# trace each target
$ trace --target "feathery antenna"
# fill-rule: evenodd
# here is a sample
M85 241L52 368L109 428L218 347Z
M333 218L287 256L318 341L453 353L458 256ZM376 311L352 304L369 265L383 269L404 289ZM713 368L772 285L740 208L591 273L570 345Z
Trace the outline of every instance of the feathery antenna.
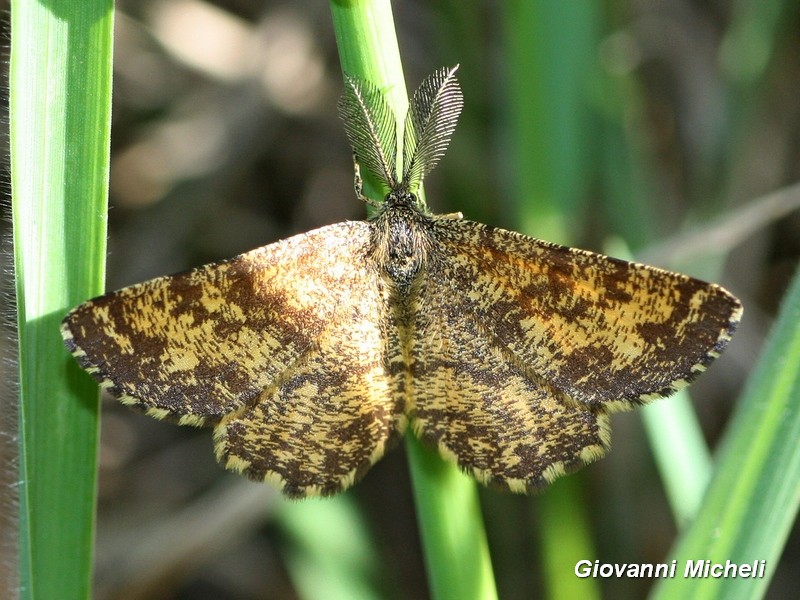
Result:
M455 75L458 65L451 68L441 68L426 78L414 94L405 122L403 146L403 172L402 183L410 191L416 191L422 180L435 166L445 152L454 131L458 117L463 107L463 96Z
M346 75L344 92L338 103L339 113L344 123L345 131L358 162L387 187L386 193L397 186L396 161L397 135L397 122L394 114L380 90L373 83Z

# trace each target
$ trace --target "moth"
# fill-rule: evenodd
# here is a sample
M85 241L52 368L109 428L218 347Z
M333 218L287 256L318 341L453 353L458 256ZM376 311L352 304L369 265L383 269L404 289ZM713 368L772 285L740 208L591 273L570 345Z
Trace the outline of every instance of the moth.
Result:
M380 90L369 82L347 76L339 108L356 160L356 193L362 200L359 165L384 185L385 198L366 221L336 223L259 248L231 259L124 288L78 305L62 322L63 341L81 366L122 402L156 418L212 428L216 457L226 468L275 485L291 498L335 494L356 482L407 429L480 481L518 493L537 489L603 455L610 445L609 413L626 410L667 395L689 383L716 358L732 336L743 310L738 300L721 287L680 274L561 246L461 218L460 214L432 215L418 195L422 180L438 162L449 143L464 101L453 68L442 68L426 78L415 93L399 137L397 119Z

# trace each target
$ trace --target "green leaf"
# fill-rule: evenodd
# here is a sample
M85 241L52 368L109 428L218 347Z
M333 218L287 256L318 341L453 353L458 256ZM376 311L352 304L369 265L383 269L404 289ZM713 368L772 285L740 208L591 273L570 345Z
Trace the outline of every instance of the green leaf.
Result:
M383 93L390 107L395 111L396 121L402 124L408 107L408 103L399 51L395 34L391 4L385 0L332 0L330 4L339 57L343 73L371 82ZM373 200L382 201L384 186L366 171L364 176L364 194ZM399 147L396 151L397 161L403 154ZM403 165L397 165L399 172Z
M488 545L483 525L475 482L466 475L459 472L455 466L442 460L435 451L424 446L410 434L406 444L415 496L415 501L428 571L429 583L433 598L441 600L477 599L488 600L497 598Z
M764 594L800 505L800 405L797 400L800 396L800 276L796 275L771 334L747 385L719 452L716 469L696 519L684 533L670 558L677 560L681 570L688 560L708 559L714 563L750 563L766 559L766 578L728 577L661 579L653 598L758 598Z
M90 596L93 548L98 414L98 387L77 366L63 347L59 331L60 320L71 306L102 291L105 259L106 206L109 156L113 3L109 0L76 0L53 3L18 1L11 4L10 129L15 265L19 339L20 396L19 400L20 508L19 555L22 598L85 598Z
M317 499L307 499L300 503L283 502L277 516L280 525L286 532L292 543L285 553L288 570L301 598L309 599L332 600L377 600L379 595L374 584L381 570L378 561L379 554L351 495L344 494L333 498Z

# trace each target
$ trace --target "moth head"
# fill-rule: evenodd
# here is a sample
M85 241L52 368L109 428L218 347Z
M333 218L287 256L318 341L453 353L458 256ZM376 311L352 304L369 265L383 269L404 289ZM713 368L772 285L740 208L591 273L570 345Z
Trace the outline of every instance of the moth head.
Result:
M382 208L390 208L405 207L414 208L422 213L426 212L424 205L421 202L418 195L404 188L402 183L389 192L385 197Z

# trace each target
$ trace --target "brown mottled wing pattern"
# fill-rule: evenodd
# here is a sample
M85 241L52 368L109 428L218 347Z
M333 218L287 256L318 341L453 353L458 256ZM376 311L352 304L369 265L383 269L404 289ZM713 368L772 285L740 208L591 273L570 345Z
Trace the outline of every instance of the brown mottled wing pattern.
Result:
M515 233L468 221L441 219L436 222L436 236L446 257L446 280L456 300L463 298L479 323L489 323L492 337L516 356L527 372L583 405L621 410L670 394L691 381L715 358L730 339L742 313L740 302L723 288L676 273L545 242Z
M411 424L417 435L483 483L519 492L543 487L565 472L573 471L603 454L609 442L607 416L587 406L578 406L558 391L528 374L517 358L492 337L490 323L479 323L476 314L447 282L447 267L433 268L424 291L413 354L411 399L415 408L411 415Z
M370 226L363 222L348 222L329 226L263 247L222 262L125 288L81 304L64 319L61 330L67 346L83 367L124 403L138 407L158 418L168 418L184 424L202 425L218 422L223 415L253 403L288 370L328 327L338 307L367 284L368 273L363 266L370 244Z
M402 182L395 179L396 122L376 85L348 76L340 108L355 155L390 192L373 221L340 223L280 241L226 261L135 285L86 302L69 313L61 325L65 344L83 367L124 403L182 424L214 426L215 455L229 469L277 484L288 496L329 495L349 487L381 456L410 420L417 434L482 481L519 492L541 486L603 454L609 443L608 414L666 395L691 381L726 346L741 315L741 304L723 289L685 276L564 247L461 219L429 216L414 193L445 150L463 103L453 69L441 69L425 80L412 101L406 126Z
M224 418L215 431L217 457L230 469L246 473L251 479L272 481L288 496L330 495L350 486L383 455L389 443L398 438L405 428L404 404L398 393L398 385L389 371L387 353L399 351L394 334L387 340L385 319L388 313L386 292L379 282L377 268L364 267L371 275L344 298L337 311L335 322L307 351L290 372L263 391L257 402Z
M418 345L413 351L414 380L412 426L417 433L482 481L518 491L540 487L602 455L610 442L606 412L624 409L670 393L690 380L709 363L729 340L742 311L738 301L721 288L688 277L551 244L473 222L441 218L434 223L437 247L433 250L418 312Z

